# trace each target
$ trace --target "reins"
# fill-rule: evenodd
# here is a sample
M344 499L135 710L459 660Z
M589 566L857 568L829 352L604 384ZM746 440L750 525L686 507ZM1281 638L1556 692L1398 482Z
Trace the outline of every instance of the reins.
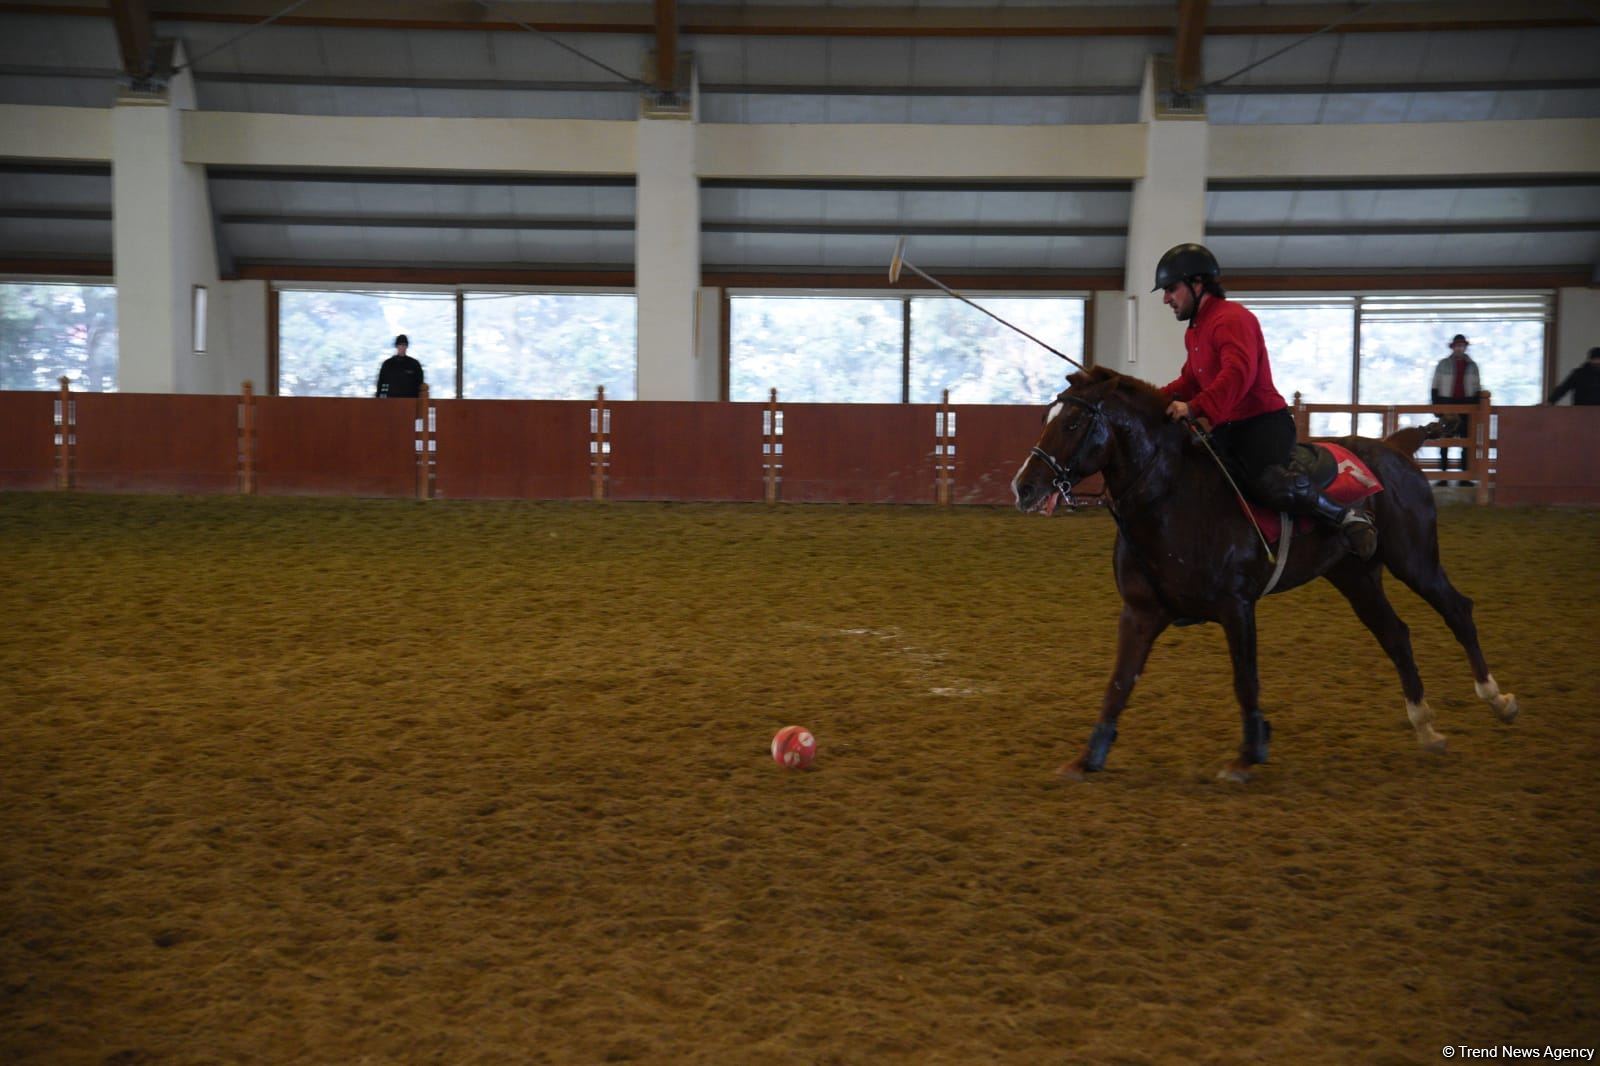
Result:
M1277 559L1255 518L1254 513L1223 462L1211 446L1209 435L1204 432L1194 420L1185 418L1183 421L1195 439L1199 441L1211 456L1235 493L1247 517L1262 543L1269 562L1276 566Z
M1124 537L1128 541L1127 531L1117 510L1115 497L1111 495L1109 483L1105 483L1101 491L1091 496L1077 497L1073 494L1072 468L1092 440L1095 430L1103 426L1104 414L1099 403L1091 403L1081 398L1063 394L1058 399L1087 411L1091 422L1073 453L1063 464L1037 445L1031 447L1030 454L1045 464L1052 474L1052 487L1071 507L1075 499L1100 499L1108 501L1108 508ZM1270 563L1276 566L1279 560L1264 535L1245 497L1223 461L1213 448L1209 436L1194 419L1184 418L1183 424L1211 457L1234 492L1246 516L1261 542ZM1124 490L1124 496L1138 485L1156 464L1152 460Z

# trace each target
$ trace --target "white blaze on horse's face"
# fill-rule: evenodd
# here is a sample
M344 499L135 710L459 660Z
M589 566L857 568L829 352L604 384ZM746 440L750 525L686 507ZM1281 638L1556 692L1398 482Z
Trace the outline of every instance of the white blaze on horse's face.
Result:
M1063 412L1065 405L1064 401L1058 399L1048 410L1045 421L1047 427L1055 421ZM1019 486L1023 472L1031 458L1029 460L1025 460L1012 479L1011 486L1013 492L1014 500L1020 499Z

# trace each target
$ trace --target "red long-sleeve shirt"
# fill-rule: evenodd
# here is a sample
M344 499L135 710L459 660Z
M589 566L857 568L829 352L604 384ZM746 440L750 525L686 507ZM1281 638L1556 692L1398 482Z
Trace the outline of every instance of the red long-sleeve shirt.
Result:
M1286 407L1285 401L1273 384L1268 353L1258 320L1247 308L1224 298L1207 295L1183 336L1188 356L1179 377L1165 386L1162 391L1169 399L1185 401L1194 415L1206 417L1215 427Z

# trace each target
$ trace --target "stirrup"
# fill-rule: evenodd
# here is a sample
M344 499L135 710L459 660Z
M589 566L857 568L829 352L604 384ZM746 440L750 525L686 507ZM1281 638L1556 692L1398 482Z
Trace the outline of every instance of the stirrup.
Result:
M1377 529L1371 516L1364 511L1352 507L1343 517L1340 524L1340 532L1351 552L1355 554L1364 561L1370 560L1377 551Z

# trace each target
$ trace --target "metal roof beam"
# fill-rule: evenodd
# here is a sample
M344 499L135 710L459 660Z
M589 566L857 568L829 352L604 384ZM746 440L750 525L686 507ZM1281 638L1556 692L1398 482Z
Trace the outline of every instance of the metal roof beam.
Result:
M660 93L667 94L674 93L678 89L677 80L678 26L676 0L654 0L655 44L655 66L653 86Z
M782 6L758 7L702 3L682 5L677 14L678 34L941 37L1048 36L1166 36L1178 29L1179 14L1171 4L941 8L884 5L875 7ZM1334 33L1399 32L1593 26L1592 9L1571 0L1529 0L1513 5L1487 0L1390 0L1335 28ZM361 26L412 29L521 31L521 27L456 0L321 0L311 15L297 13L278 20L281 25ZM529 3L515 8L523 23L552 32L657 35L656 11L650 3ZM1225 5L1209 13L1206 31L1213 35L1303 34L1317 31L1349 15L1349 5L1334 3ZM150 16L157 21L260 22L282 9L281 0L156 0ZM0 2L0 11L109 16L108 0L34 0L30 2Z
M154 36L150 17L145 0L110 0L110 11L115 27L122 64L122 72L136 83L146 80L152 69Z
M1178 0L1178 24L1175 49L1174 72L1175 89L1186 94L1192 92L1201 79L1202 47L1206 28L1208 0Z

